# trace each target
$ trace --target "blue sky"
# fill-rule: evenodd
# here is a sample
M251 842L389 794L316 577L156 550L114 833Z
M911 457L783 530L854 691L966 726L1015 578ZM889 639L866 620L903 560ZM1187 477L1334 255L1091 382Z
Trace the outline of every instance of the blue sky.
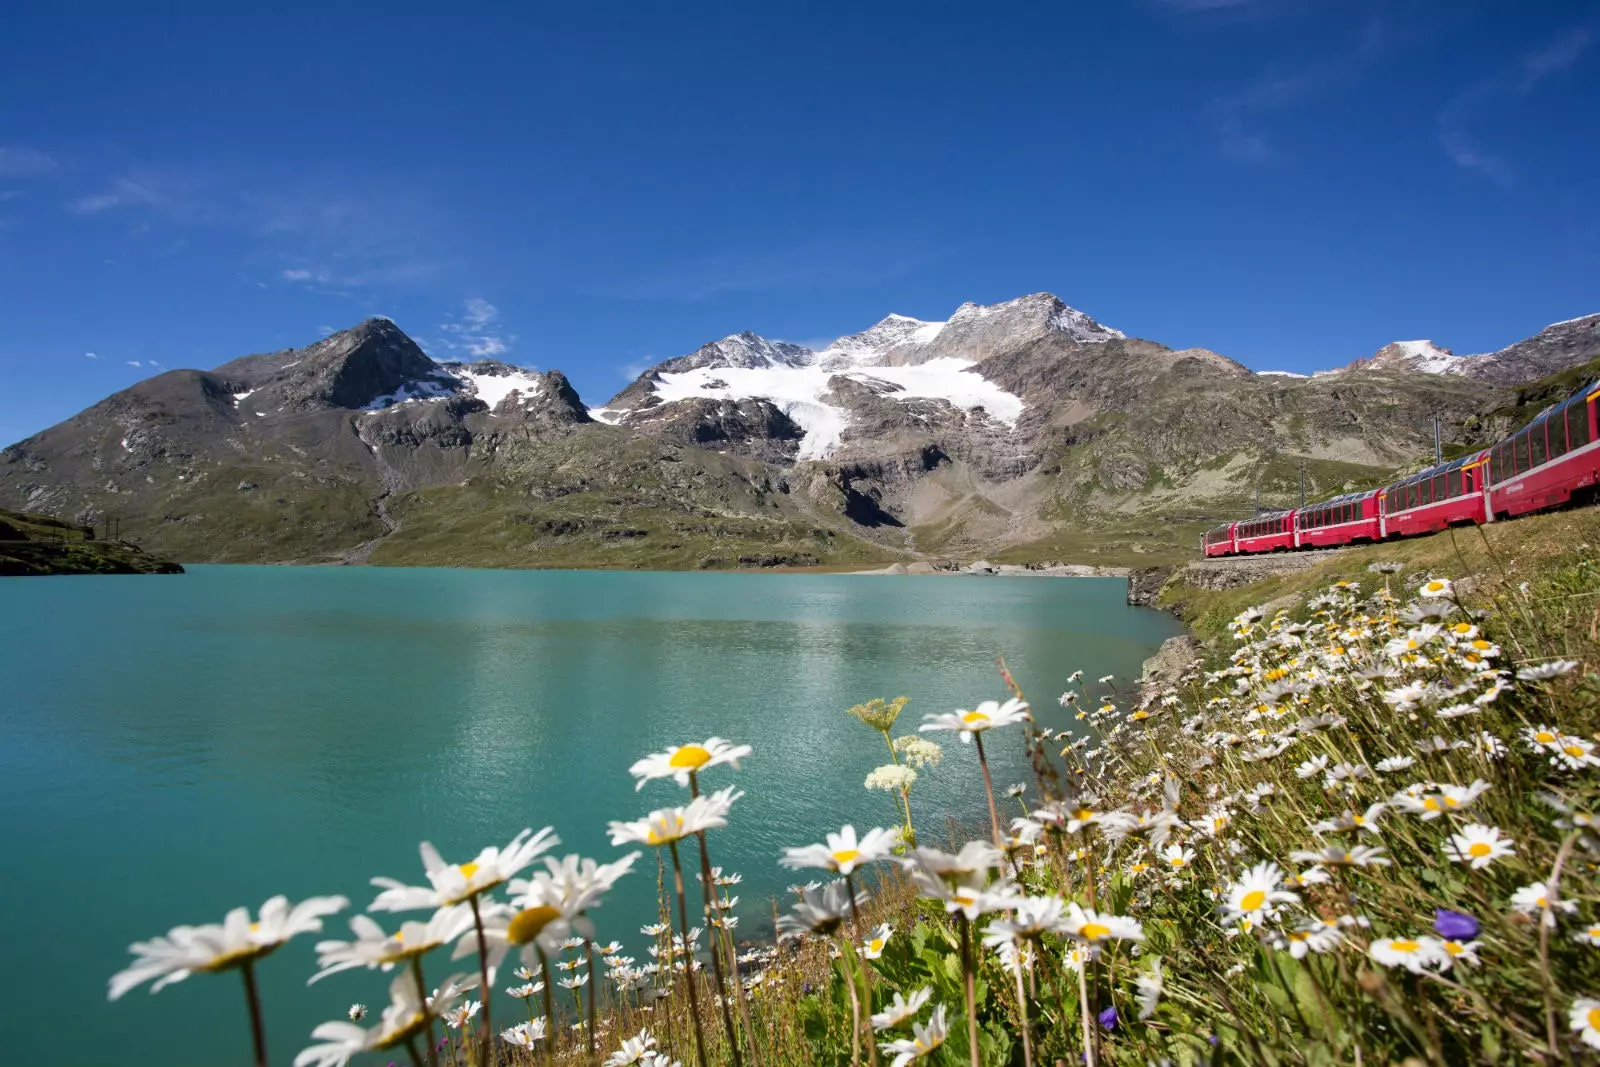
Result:
M1090 4L952 4L452 6L450 16L420 14L422 5L276 4L255 14L216 14L222 5L171 7L169 18L130 17L127 5L26 5L7 12L0 56L0 444L26 436L155 371L307 343L376 313L392 317L437 357L483 353L568 374L588 401L598 405L642 367L743 328L804 343L863 329L889 312L943 319L963 301L993 302L1044 289L1131 335L1220 351L1258 369L1311 370L1345 363L1395 339L1430 338L1459 352L1489 351L1600 304L1600 1L1109 0Z

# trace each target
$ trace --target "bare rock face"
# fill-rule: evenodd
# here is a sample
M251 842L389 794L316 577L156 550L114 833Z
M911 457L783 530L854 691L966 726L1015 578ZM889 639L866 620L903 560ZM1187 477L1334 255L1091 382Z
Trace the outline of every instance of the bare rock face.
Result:
M1532 337L1515 343L1494 353L1470 358L1463 373L1479 380L1510 386L1528 382L1586 362L1600 355L1600 314L1594 314L1548 326Z
M962 304L932 340L914 350L896 350L894 358L911 362L922 362L942 358L957 358L981 362L1048 337L1057 337L1081 344L1095 344L1124 338L1120 331L1103 326L1082 312L1069 307L1050 293L1037 293L996 305Z
M804 432L790 417L769 401L761 399L737 401L706 398L695 398L670 405L649 405L640 409L629 423L631 427L675 443L735 453L773 462L792 463Z

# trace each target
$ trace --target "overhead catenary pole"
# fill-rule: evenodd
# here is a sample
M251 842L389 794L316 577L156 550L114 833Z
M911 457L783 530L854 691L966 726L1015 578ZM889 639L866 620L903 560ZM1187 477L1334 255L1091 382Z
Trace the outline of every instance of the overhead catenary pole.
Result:
M1299 506L1304 509L1306 502L1306 469L1303 460L1300 465L1299 473L1300 479L1300 499Z
M1436 413L1433 418L1434 427L1435 465L1442 463L1441 420Z

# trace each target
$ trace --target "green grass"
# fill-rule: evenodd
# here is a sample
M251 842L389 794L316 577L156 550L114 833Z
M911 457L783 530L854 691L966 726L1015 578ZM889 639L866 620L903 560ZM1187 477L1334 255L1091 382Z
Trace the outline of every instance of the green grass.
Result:
M0 510L0 576L97 574L179 573L182 568L166 560L148 555L132 544L94 539L92 530L44 515Z

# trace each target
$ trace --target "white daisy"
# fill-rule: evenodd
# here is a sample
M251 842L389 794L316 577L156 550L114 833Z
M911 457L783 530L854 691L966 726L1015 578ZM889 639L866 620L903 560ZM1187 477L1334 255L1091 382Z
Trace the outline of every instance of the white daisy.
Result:
M838 834L830 832L826 834L826 844L786 848L779 864L792 869L805 868L819 868L847 875L862 865L888 858L891 854L897 838L895 831L882 828L871 829L858 840L854 826L845 825Z
M473 926L472 912L467 904L442 907L426 922L412 921L404 922L394 934L386 934L378 923L366 915L355 915L349 921L350 930L356 935L353 941L320 941L316 946L320 969L307 983L313 983L329 975L357 967L380 968L387 971L415 956L421 956L456 939Z
M1247 870L1240 878L1229 885L1224 898L1225 913L1231 919L1248 919L1257 923L1270 916L1275 910L1275 905L1293 903L1299 900L1298 894L1280 888L1284 878L1282 870L1274 862L1263 862Z
M735 770L739 769L739 760L752 754L751 746L734 744L719 737L711 737L702 743L671 747L664 752L649 755L635 762L628 772L638 779L636 791L642 789L647 781L672 777L680 786L687 787L691 776L712 766L727 764Z
M1578 661L1558 659L1539 664L1521 668L1516 671L1516 678L1521 681L1541 681L1562 676L1576 669L1579 665Z
M1583 1043L1593 1048L1600 1049L1600 1000L1584 997L1575 999L1569 1011L1569 1025Z
M1554 927L1556 923L1555 913L1571 914L1578 907L1575 902L1551 897L1547 883L1532 883L1517 890L1512 894L1511 903L1513 910L1523 914L1539 916L1541 922L1548 927Z
M1445 848L1446 855L1452 862L1467 863L1474 869L1481 869L1489 866L1494 860L1515 854L1514 842L1509 838L1503 836L1498 828L1472 822L1464 827L1459 833L1453 834Z
M1135 919L1082 908L1075 901L1067 905L1067 910L1058 927L1061 931L1081 941L1096 944L1114 939L1121 940L1142 941L1144 936L1141 923Z
M726 826L728 813L733 803L745 794L729 787L715 793L694 798L685 806L660 809L642 819L629 822L611 821L608 826L612 844L639 843L655 846L667 845L705 830Z
M371 883L383 889L368 908L373 911L402 911L426 908L440 908L464 902L503 884L529 865L540 854L560 843L552 828L546 827L536 834L530 829L524 829L503 849L491 846L482 850L472 862L447 865L432 844L424 840L419 849L430 887L412 887L390 878L372 878Z
M1031 714L1027 703L1013 697L1002 704L995 701L984 701L972 710L959 709L952 713L925 716L925 722L918 728L922 731L954 730L958 732L962 741L967 744L975 734L995 728L1030 720Z
M1430 937L1411 938L1379 938L1372 941L1368 949L1368 955L1375 962L1384 967L1401 967L1413 973L1422 973L1425 969L1447 966L1449 958L1438 939Z
M880 1031L897 1026L916 1015L932 996L932 987L923 987L913 993L908 1000L901 992L895 991L891 1005L885 1011L871 1015L871 1021L874 1029Z
M941 1004L934 1008L926 1025L913 1023L913 1039L895 1039L884 1046L884 1051L895 1054L891 1067L903 1067L912 1062L928 1055L943 1044L947 1035L945 1006Z
M222 923L174 927L166 936L131 944L128 949L138 959L129 967L109 980L108 999L115 1001L140 983L156 979L150 988L153 993L196 972L218 972L233 969L267 955L298 934L322 930L322 917L341 911L350 902L343 896L313 897L291 907L286 897L279 895L263 903L257 921L252 922L247 907L231 909Z

